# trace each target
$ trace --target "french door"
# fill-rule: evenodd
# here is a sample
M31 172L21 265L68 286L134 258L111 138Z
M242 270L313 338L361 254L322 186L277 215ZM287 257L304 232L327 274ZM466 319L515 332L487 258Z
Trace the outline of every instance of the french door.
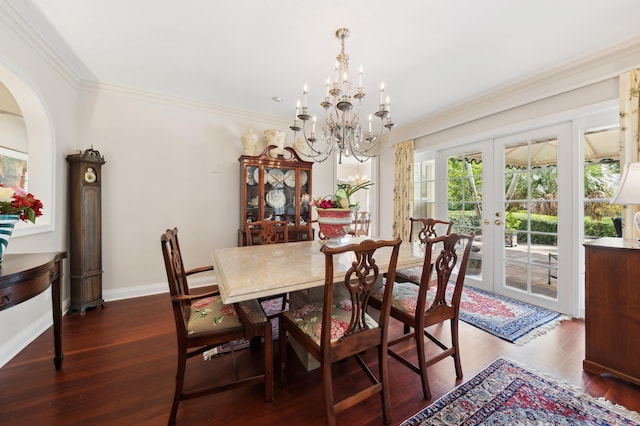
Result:
M475 233L476 237L467 273L467 284L560 312L570 313L574 290L569 279L564 286L559 285L571 260L558 253L572 254L570 232L560 232L563 223L570 224L571 174L571 125L567 123L439 151L436 164L442 166L436 172L439 198L438 204L440 218L446 216L455 223L458 231Z

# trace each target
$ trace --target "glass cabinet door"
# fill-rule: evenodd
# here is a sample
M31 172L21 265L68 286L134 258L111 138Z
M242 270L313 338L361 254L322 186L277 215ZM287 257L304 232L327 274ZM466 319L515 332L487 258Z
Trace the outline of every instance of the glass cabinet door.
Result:
M275 220L286 220L287 205L291 202L288 196L289 192L286 187L285 182L285 175L286 169L264 167L264 192L265 196L264 215L264 219ZM292 215L295 216L295 210Z
M300 195L299 199L300 215L300 221L299 225L304 225L308 223L311 219L311 209L309 203L311 199L310 190L310 180L309 178L310 170L299 170L299 179Z
M252 222L257 220L261 220L260 209L260 188L259 184L260 180L260 167L246 166L246 204L244 207L246 213L244 220L246 222Z

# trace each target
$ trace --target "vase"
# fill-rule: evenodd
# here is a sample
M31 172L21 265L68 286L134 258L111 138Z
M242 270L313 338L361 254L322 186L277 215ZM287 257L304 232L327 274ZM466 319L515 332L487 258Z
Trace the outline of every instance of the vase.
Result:
M0 214L0 263L1 263L5 253L9 240L10 239L15 225L19 219L19 215L11 214Z
M353 209L329 208L330 209L316 208L318 215L318 220L320 232L321 232L328 238L335 241L347 235L352 223L352 213Z
M264 131L265 140L267 145L272 145L277 146L271 152L276 155L282 155L284 151L285 140L286 138L286 134L284 131L276 129L269 129Z
M243 148L243 155L252 156L255 154L255 147L257 143L258 139L257 135L250 129L241 136Z

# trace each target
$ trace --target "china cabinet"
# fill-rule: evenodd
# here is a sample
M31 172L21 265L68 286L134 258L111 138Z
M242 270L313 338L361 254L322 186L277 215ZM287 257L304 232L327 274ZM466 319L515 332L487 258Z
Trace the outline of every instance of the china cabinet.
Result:
M269 145L257 156L242 155L238 160L240 164L240 221L238 231L238 245L245 245L245 223L261 220L284 220L289 222L289 242L309 239L310 208L309 204L312 187L312 162L303 161L291 147L285 147L282 154L276 155L274 150L275 146Z

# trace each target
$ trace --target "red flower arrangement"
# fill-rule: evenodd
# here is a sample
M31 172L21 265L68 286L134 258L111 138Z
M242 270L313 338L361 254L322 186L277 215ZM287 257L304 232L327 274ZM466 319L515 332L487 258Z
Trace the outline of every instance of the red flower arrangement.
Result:
M42 215L41 209L43 208L42 202L34 197L32 193L28 193L23 189L17 186L9 187L10 188L4 187L0 183L0 214L7 214L18 215L20 220L35 223L37 217Z

